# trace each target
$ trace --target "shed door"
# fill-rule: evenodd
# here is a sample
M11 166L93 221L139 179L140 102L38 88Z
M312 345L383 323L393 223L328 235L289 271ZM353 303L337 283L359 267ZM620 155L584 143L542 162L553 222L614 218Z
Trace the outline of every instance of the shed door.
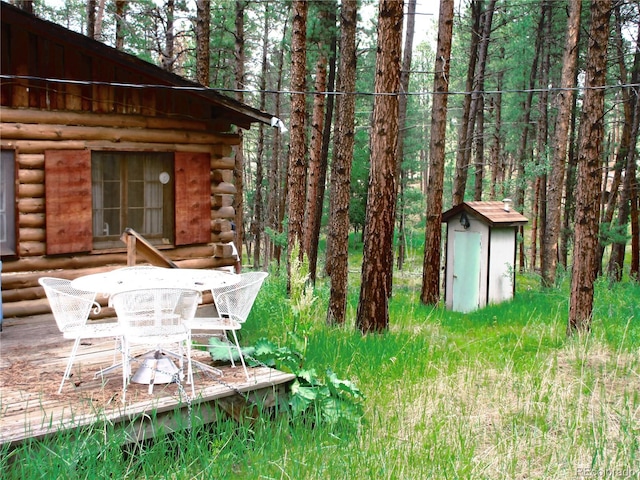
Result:
M463 232L455 231L454 236L453 277L453 300L452 305L454 311L465 312L473 311L479 307L480 289L481 240L481 234L478 232Z

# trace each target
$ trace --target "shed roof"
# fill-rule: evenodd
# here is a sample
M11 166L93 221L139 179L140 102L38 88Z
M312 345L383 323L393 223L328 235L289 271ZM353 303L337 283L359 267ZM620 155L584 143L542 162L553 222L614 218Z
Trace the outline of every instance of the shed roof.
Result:
M146 88L176 88L176 96L183 100L189 96L191 102L209 105L212 110L216 110L212 117L224 117L231 123L243 128L249 128L253 122L271 123L272 115L244 104L213 89L205 88L199 84L167 71L149 62L51 22L37 17L2 1L0 17L3 26L13 26L25 34L45 38L51 41L52 45L69 46L82 55L93 58L101 65L109 65L119 77L138 79L135 83L144 84ZM12 59L11 44L3 34L2 51L2 84L13 77L26 75L26 81L36 82L28 77L47 73L39 63L31 61L27 71L18 63L21 59ZM87 78L87 72L77 68L71 68L67 65L63 73L53 78L48 74L46 80L53 80L59 83L92 81L97 82L104 81L117 88L127 88L126 84L118 85L119 78ZM103 66L95 71L107 71ZM51 54L56 55L54 49Z
M526 224L529 220L518 212L511 209L505 210L505 202L499 201L473 201L471 202L464 202L450 209L442 214L442 222L446 222L457 215L464 211L469 214L479 217L484 221L491 226L517 226Z

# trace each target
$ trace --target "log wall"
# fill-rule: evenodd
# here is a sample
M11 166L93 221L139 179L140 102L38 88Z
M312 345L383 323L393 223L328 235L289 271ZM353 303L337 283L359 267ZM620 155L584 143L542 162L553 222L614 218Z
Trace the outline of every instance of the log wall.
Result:
M211 155L211 245L161 249L162 253L183 268L214 268L233 265L234 261L220 245L234 239L229 222L234 218L233 196L236 190L233 183L234 147L240 140L237 135L219 133L204 122L119 114L92 114L45 111L30 109L14 109L2 107L0 111L0 147L15 151L16 174L17 242L18 258L3 258L2 285L3 312L6 318L46 313L50 311L44 292L37 282L39 277L47 275L70 278L106 270L126 265L126 246L123 242L122 251L108 251L50 257L46 256L46 210L44 161L45 151L55 149L88 149L93 150L203 152Z

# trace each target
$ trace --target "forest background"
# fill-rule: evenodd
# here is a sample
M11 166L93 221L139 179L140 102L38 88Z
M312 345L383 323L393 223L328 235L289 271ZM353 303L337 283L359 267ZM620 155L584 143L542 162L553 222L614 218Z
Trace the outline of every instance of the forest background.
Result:
M288 260L294 251L309 261L311 279L328 274L331 285L327 322L344 323L349 241L362 233L362 244L350 245L364 251L357 325L363 331L380 331L388 328L388 299L392 291L392 269L403 269L406 246L425 243L421 300L429 305L440 302L441 212L466 200L514 199L515 207L529 219L529 228L520 231L517 270L539 271L543 287L555 286L557 268L573 271L569 331L589 329L595 277L606 274L614 281L638 277L639 242L637 157L640 69L640 1L522 0L440 0L438 15L427 15L425 2L413 0L317 0L301 1L247 0L167 1L39 0L27 3L37 15L76 30L282 118L286 128L257 127L243 133L243 147L237 151L237 185L241 187L236 203L238 234L250 263L257 267ZM326 257L318 259L318 243L326 239Z

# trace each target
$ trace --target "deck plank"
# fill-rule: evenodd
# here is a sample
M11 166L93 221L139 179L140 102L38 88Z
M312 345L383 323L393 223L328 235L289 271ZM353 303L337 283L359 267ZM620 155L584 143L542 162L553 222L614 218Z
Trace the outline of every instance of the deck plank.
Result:
M113 363L115 342L109 339L91 340L80 346L72 371L72 377L66 381L61 395L57 391L73 341L64 339L59 332L51 315L41 315L20 319L6 319L0 337L0 444L17 444L29 438L41 438L63 430L86 426L96 422L106 422L123 425L132 441L153 435L153 428L146 419L152 416L170 430L186 423L188 403L176 384L155 385L153 395L148 395L148 385L131 384L127 391L127 403L122 403L122 377L119 369L102 377L94 378L94 373ZM214 421L216 406L226 410L240 398L274 404L285 392L295 376L266 367L249 368L250 381L246 380L242 367L217 366L224 374L220 377L194 368L196 394L190 403L202 422ZM193 351L192 358L211 365L211 360L207 352ZM185 384L185 391L190 395L191 387Z

